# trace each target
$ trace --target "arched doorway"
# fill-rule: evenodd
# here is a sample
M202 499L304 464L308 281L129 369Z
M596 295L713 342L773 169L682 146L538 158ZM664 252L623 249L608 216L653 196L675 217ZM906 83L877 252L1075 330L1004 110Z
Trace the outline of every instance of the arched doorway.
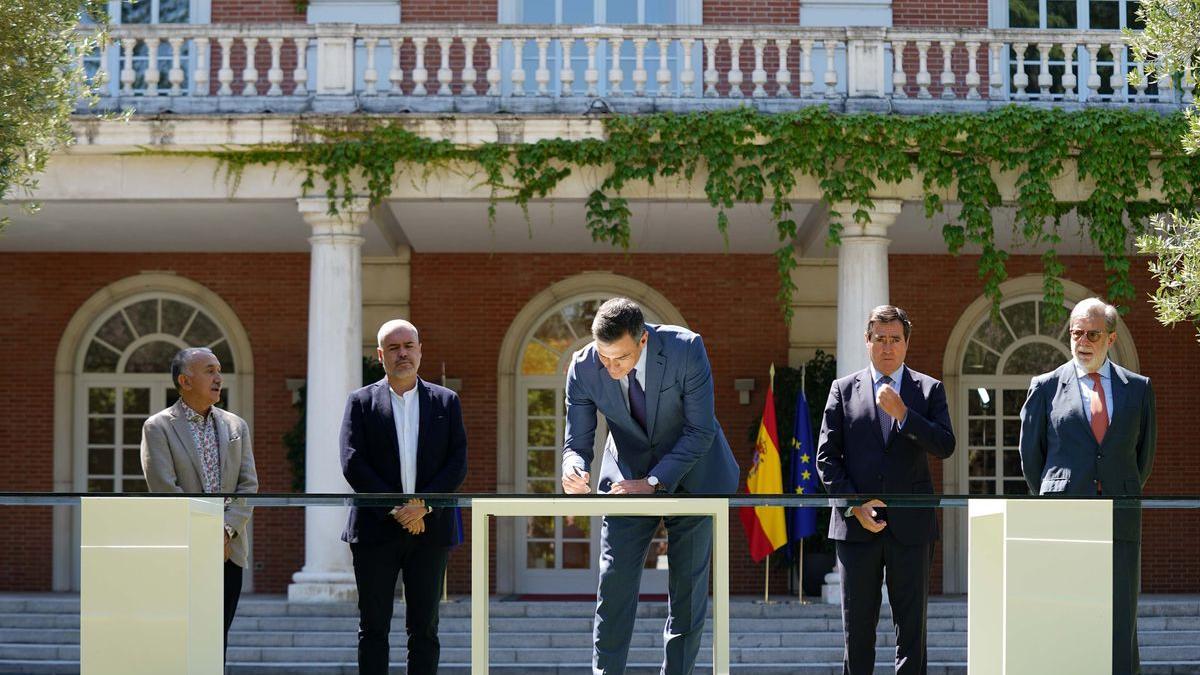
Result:
M947 344L944 373L957 443L955 455L944 466L944 492L952 494L1024 495L1028 493L1019 457L1020 415L1032 377L1054 370L1071 359L1066 319L1051 320L1047 315L1040 278L1030 276L1007 282L1000 287L1004 296L998 316L992 316L990 299L980 298L965 311ZM945 510L944 593L966 593L967 519L965 508ZM1119 322L1117 342L1109 356L1113 361L1137 370L1137 357L1132 340L1123 322ZM1096 295L1086 288L1064 280L1067 312L1077 301Z
M591 341L590 324L599 306L606 298L621 295L640 301L649 322L682 324L682 316L665 298L640 282L606 273L584 273L558 283L532 299L512 323L501 350L499 471L498 489L502 493L561 493L560 479L565 407L564 392L566 370L571 354ZM499 592L550 594L592 594L595 590L598 571L599 520L570 517L504 519L497 523L498 560L497 587ZM651 547L642 587L644 592L665 592L666 571L657 569L658 553L665 552L665 539ZM597 459L607 433L601 417L596 436Z
M173 404L177 397L169 375L170 360L179 349L190 346L210 347L221 361L225 381L220 405L246 418L251 424L253 367L248 338L232 309L219 297L194 282L171 275L146 274L121 280L96 293L78 310L65 331L58 351L55 398L55 489L61 491L88 493L145 492L146 488L140 465L141 427L147 417ZM79 582L79 522L77 508L62 508L55 511L54 566L53 582L55 590L76 590Z

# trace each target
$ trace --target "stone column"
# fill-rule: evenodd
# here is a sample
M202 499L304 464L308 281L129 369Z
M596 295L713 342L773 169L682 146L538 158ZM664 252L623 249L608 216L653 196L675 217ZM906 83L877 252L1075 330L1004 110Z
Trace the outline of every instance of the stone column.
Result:
M341 206L338 215L327 214L328 204L324 197L298 199L299 211L312 229L307 374L306 425L306 493L349 493L340 468L338 436L347 394L361 385L362 324L362 292L361 229L368 217L367 200L357 200L349 206ZM290 601L314 602L355 600L356 596L349 547L338 538L346 523L346 507L309 506L305 510L305 565L294 577L287 594Z
M889 302L888 251L890 240L886 235L888 228L894 223L901 209L901 202L897 200L874 200L874 207L869 210L870 221L865 224L851 222L854 206L844 203L836 204L834 208L847 222L842 233L838 264L837 377L843 377L867 367L868 359L865 347L865 328L870 309ZM825 582L822 588L822 601L829 604L840 604L840 577L835 569L825 575ZM883 602L887 603L887 588L883 586Z
M890 241L885 234L900 212L901 202L897 200L875 200L873 208L869 210L870 222L866 224L851 222L855 207L844 203L835 205L835 210L842 214L846 224L841 236L838 264L837 376L841 377L865 368L868 364L864 335L867 318L871 309L889 301L888 260L888 246Z

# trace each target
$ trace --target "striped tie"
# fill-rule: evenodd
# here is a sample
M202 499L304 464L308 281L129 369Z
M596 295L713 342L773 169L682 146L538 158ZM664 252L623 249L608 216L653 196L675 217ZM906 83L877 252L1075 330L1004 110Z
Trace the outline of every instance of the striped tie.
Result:
M885 446L887 446L894 421L892 417L881 407L877 406L879 417L879 421L883 436ZM893 381L890 377L885 375L880 380L880 386L885 385L891 385Z

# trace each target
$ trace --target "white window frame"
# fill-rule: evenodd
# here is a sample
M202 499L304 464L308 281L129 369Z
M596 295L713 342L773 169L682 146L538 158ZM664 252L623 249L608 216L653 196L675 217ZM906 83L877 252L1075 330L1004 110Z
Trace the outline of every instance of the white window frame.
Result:
M105 85L104 95L117 96L121 94L120 72L123 65L122 47L118 42L107 46L103 57L109 74L109 80ZM211 24L211 0L189 0L189 24ZM128 4L126 0L107 0L107 8L110 25L121 25L122 4ZM186 75L186 80L190 85L191 75L194 71L194 42L190 40L184 44L188 54L180 61ZM151 0L151 25L159 24L160 0ZM163 79L159 84L159 95L165 95L170 86L166 82L166 71L163 71ZM185 86L182 95L190 95L189 89ZM160 50L169 47L165 42L160 46ZM95 61L90 58L86 61Z

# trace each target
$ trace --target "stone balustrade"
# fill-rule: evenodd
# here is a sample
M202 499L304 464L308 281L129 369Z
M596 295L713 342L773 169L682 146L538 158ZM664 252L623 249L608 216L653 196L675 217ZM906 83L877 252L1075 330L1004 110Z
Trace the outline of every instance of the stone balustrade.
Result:
M1118 31L999 29L814 28L771 26L605 26L284 24L194 25L116 25L102 57L99 53L80 58L90 71L107 75L102 108L133 108L138 112L467 111L557 111L614 110L697 109L749 103L775 111L821 102L845 108L896 110L971 109L1025 101L1069 105L1102 102L1138 105L1192 103L1195 73L1181 73L1174 84L1130 86L1128 73L1145 69L1133 60Z

